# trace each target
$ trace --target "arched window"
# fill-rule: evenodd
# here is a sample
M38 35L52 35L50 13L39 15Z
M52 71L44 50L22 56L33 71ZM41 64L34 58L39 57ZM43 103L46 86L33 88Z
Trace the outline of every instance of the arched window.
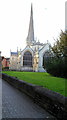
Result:
M49 58L50 56L51 58L51 53L48 51L46 51L43 56L43 67L45 67L45 63Z
M43 56L45 58L47 58L51 56L50 52L48 51L46 51Z
M32 54L28 51L24 53L23 60L23 66L24 66L32 67Z

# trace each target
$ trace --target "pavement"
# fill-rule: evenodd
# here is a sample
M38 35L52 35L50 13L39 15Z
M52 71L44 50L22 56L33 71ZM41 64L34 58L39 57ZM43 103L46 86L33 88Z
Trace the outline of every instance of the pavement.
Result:
M0 77L0 120L2 119L2 79Z
M35 103L34 102L31 98L30 100L30 97L25 94L21 92L17 89L12 86L8 83L6 81L2 80L2 118L37 118L35 119L39 118L37 119L42 118L40 119L45 118L43 119L47 118L51 118L51 120L53 120L54 116L53 116L45 110L39 106Z

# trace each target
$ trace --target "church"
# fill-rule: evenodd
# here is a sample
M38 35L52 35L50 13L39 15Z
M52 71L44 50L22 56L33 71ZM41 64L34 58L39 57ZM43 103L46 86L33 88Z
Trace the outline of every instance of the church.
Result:
M34 32L33 17L33 12L32 3L31 5L31 9L30 20L28 34L26 40L26 47L22 50L18 51L17 49L17 52L10 52L10 70L14 70L27 71L41 72L45 72L46 71L43 67L43 60L44 56L46 56L48 51L50 51L50 49L51 45L47 42L48 43L41 43L38 41L37 43L36 40L34 38Z

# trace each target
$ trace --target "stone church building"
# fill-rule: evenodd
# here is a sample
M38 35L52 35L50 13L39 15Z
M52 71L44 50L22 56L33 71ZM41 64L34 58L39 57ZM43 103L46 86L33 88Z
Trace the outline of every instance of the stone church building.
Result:
M24 49L19 51L17 49L17 52L11 52L10 55L10 69L13 70L29 71L41 72L45 72L45 69L43 67L43 59L46 54L50 49L50 44L48 43L45 44L44 42L44 44L39 42L40 41L36 42L36 40L34 38L34 33L33 18L33 13L32 4L31 6L31 11L30 20L28 34L26 41L26 47Z

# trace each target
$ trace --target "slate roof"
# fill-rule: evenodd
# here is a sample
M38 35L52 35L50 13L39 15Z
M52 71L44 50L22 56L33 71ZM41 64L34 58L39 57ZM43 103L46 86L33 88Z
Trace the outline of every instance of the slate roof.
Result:
M13 55L17 55L19 53L15 52L11 52L11 56L13 53Z

